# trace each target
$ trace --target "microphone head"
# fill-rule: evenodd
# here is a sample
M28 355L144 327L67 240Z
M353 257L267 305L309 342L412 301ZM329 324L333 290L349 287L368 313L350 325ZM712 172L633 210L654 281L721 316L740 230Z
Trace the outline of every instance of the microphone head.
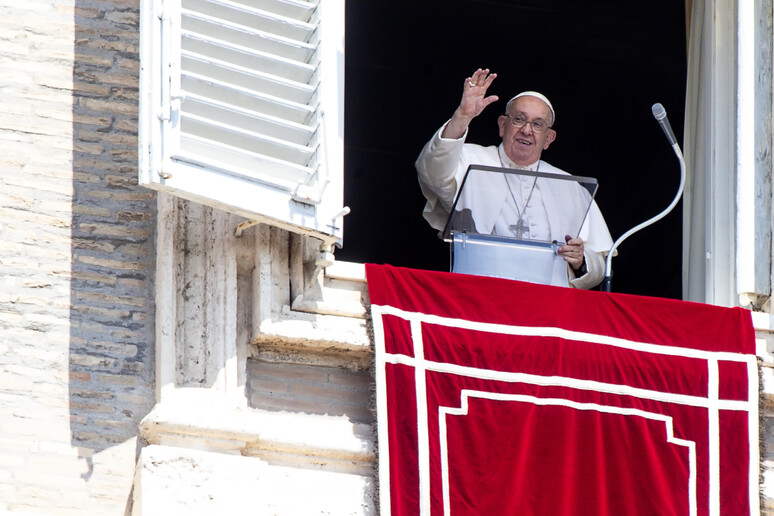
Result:
M666 118L666 113L665 109L661 103L655 103L652 107L652 111L653 115L656 119L656 120L660 121Z

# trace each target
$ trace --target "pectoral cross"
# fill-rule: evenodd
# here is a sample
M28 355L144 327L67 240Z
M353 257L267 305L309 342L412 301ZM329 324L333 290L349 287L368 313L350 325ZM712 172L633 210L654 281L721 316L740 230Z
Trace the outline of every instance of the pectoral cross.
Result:
M523 239L524 234L529 234L529 226L527 222L524 218L520 218L518 224L509 226L509 229L513 231L518 239Z

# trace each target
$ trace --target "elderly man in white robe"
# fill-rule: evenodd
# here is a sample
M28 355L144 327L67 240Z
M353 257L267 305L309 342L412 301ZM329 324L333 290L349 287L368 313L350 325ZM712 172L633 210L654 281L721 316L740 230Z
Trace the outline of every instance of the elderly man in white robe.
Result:
M465 173L470 164L519 169L560 174L567 173L541 160L542 153L557 137L552 127L556 115L550 101L540 93L530 91L521 93L510 100L503 115L498 118L499 132L502 142L499 146L485 147L465 142L470 122L488 106L499 99L496 95L487 96L487 91L497 75L486 69L479 69L466 79L460 104L449 121L441 127L423 149L416 163L420 185L427 202L423 214L432 227L443 230ZM562 234L558 238L565 242L556 252L567 262L567 282L571 287L588 289L597 286L604 277L606 253L612 245L612 239L597 204L593 203L577 237ZM550 224L562 216L550 198L550 190L539 185L530 191L524 209L504 201L509 197L503 194L497 199L491 199L485 209L490 215L479 216L479 220L488 219L484 232L505 235L517 225L519 233L529 226L530 238L545 240L558 239L552 232L558 231L559 224ZM518 225L513 224L518 217Z

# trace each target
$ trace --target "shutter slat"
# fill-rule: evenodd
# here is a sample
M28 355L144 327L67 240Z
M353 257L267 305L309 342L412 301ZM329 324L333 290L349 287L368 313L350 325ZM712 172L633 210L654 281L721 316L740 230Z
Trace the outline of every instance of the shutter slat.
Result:
M263 10L237 3L213 0L183 0L184 13L192 11L221 20L224 25L230 22L246 26L251 29L278 35L291 39L305 42L310 40L315 30L316 26L296 18L284 16L269 10Z
M291 123L286 120L270 117L260 113L235 109L232 105L189 95L186 99L186 116L189 114L202 119L213 120L227 120L230 125L241 128L243 130L271 136L277 139L286 140L297 145L307 146L312 139L315 129L304 125Z
M269 184L275 184L289 191L293 191L296 185L303 182L314 173L313 169L240 149L217 145L210 141L191 134L187 134L181 138L181 148L186 152L177 160L184 161L252 179Z
M315 87L305 84L286 80L280 77L270 75L254 70L211 59L197 54L183 53L183 69L193 76L215 78L220 82L227 83L244 90L259 91L264 94L294 103L306 105L310 103L315 91Z
M207 36L220 41L226 41L233 45L248 48L302 62L308 62L316 50L316 46L301 40L285 37L260 30L253 29L244 25L226 22L196 13L186 11L183 16L182 23L182 28L185 33L196 34L203 38Z
M250 68L298 82L307 84L311 82L316 69L314 65L242 46L233 45L228 42L190 32L183 32L182 47L183 51L202 55L235 65Z
M299 0L253 0L249 2L250 6L265 11L270 12L293 19L304 21L309 21L316 8L317 3ZM227 3L233 3L243 5L244 2L234 1L236 2L224 2Z
M186 113L181 119L181 127L184 134L189 134L210 141L214 145L226 146L267 156L299 165L306 165L312 157L316 149L279 139L252 131L248 131L230 124L223 123L213 119L207 119L191 113Z
M261 113L278 118L285 119L291 122L302 124L308 124L315 111L314 107L306 104L296 103L268 95L258 91L242 88L205 77L189 74L182 76L183 91L206 98L216 99L244 109ZM186 103L184 98L180 112L185 113Z

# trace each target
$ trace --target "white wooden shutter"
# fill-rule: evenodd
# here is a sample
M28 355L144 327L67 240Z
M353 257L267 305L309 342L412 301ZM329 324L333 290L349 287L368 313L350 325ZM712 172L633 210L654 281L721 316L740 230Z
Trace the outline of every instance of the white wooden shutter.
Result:
M254 219L315 235L331 243L341 238L343 189L344 0L141 0L140 183Z

